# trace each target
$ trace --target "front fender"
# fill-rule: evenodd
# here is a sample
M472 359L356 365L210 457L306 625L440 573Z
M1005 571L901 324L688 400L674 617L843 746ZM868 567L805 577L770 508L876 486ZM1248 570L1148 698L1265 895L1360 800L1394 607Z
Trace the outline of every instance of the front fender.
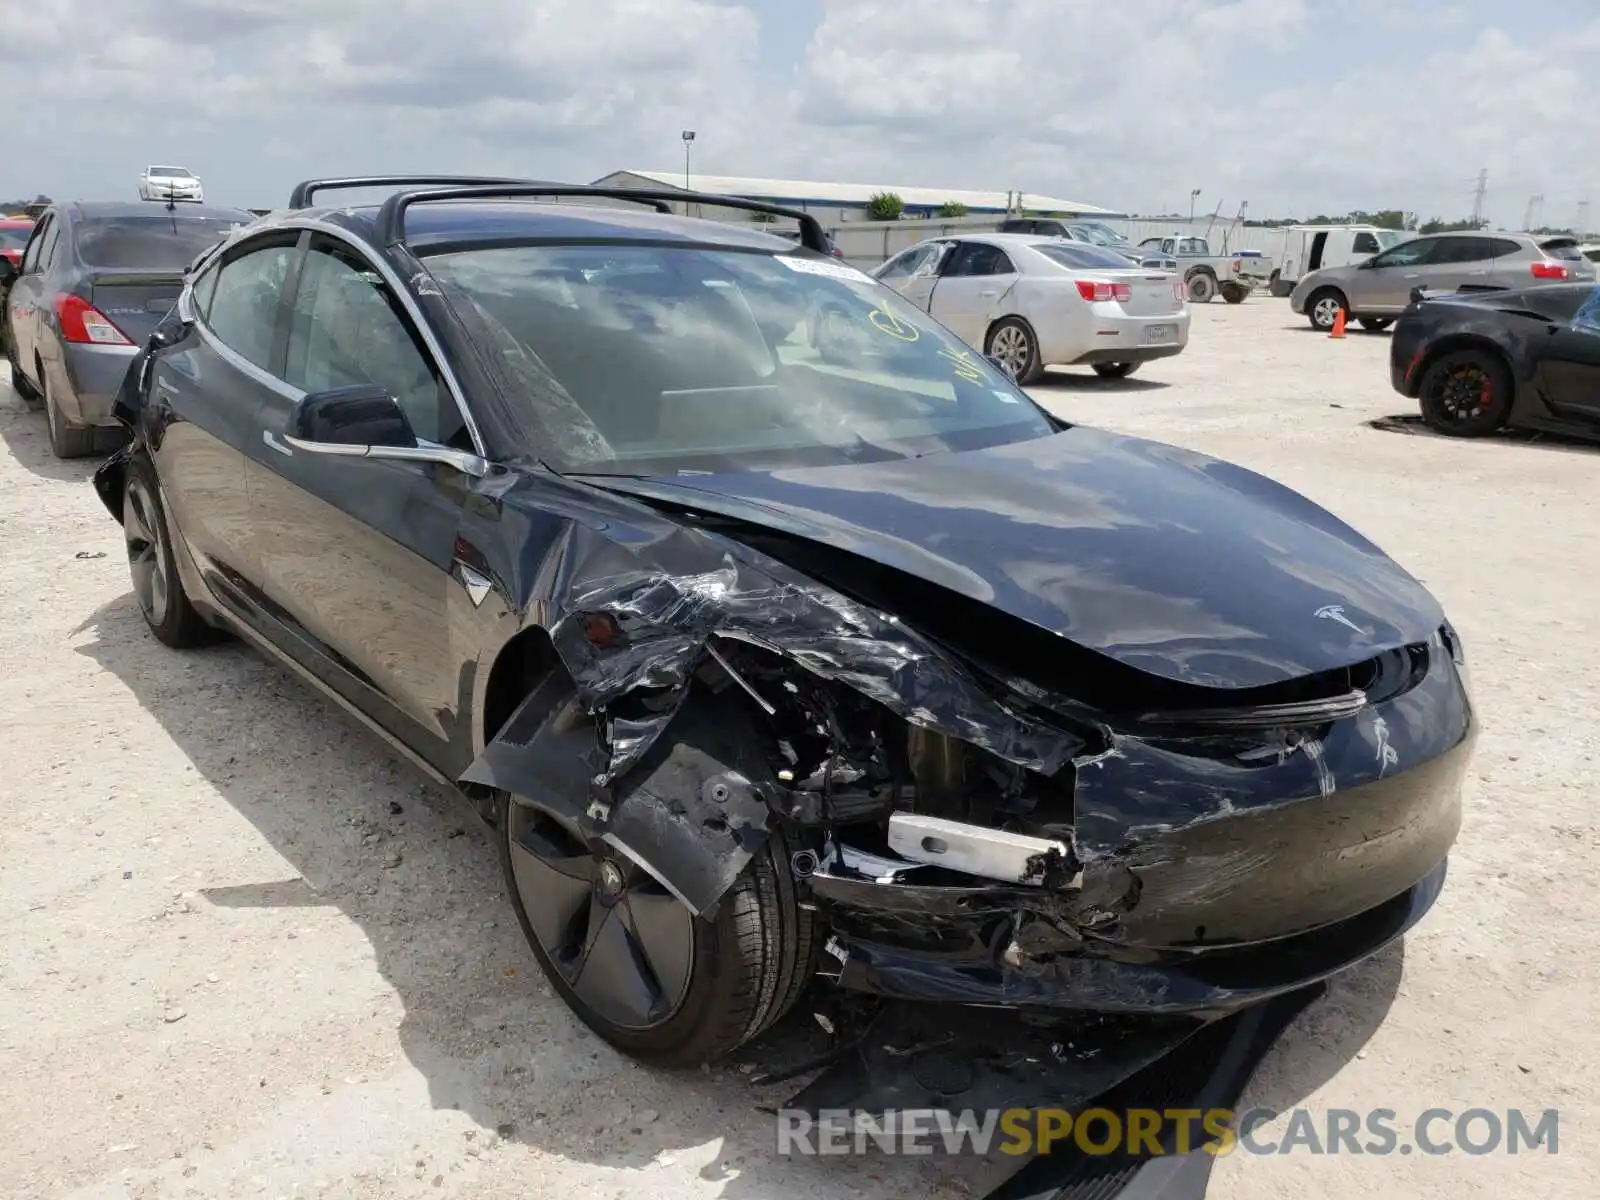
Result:
M607 756L569 678L556 670L529 697L460 779L505 791L514 803L538 806L594 841L604 843L638 863L697 915L707 915L767 842L776 787L759 749L761 742L735 696L691 689L636 766L611 785L601 784ZM628 736L623 722L613 719L613 738Z

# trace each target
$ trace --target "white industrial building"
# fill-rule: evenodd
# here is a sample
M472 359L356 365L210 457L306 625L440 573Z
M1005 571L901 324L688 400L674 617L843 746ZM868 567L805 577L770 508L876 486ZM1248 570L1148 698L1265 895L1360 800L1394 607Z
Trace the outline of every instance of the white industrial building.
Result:
M999 192L873 184L856 184L691 174L687 178L688 190L769 202L811 213L826 225L865 220L867 204L874 195L891 192L904 202L904 218L931 218L947 203L963 204L972 216L1002 215L1015 210L1088 216L1114 216L1110 210L1077 201L1033 193ZM621 170L595 181L595 186L685 190L686 172Z

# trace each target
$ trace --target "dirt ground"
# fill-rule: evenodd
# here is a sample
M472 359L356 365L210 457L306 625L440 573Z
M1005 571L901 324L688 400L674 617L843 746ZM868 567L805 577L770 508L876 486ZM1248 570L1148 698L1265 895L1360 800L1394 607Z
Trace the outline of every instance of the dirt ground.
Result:
M758 1111L792 1089L756 1089L735 1070L672 1075L633 1066L590 1036L547 990L505 902L492 850L470 815L338 710L241 646L174 654L146 635L131 595L120 535L86 482L92 467L51 458L42 420L0 387L0 806L0 1193L19 1196L353 1196L756 1198L966 1196L979 1190L980 1168L922 1159L778 1159L771 1119ZM1188 351L1116 385L1079 372L1054 378L1034 393L1061 414L1232 458L1305 492L1371 536L1434 589L1464 636L1484 725L1447 892L1405 944L1345 977L1278 1044L1245 1099L1252 1106L1396 1110L1401 1128L1427 1108L1560 1109L1559 1154L1228 1157L1217 1166L1211 1196L1590 1197L1596 1160L1600 837L1596 829L1600 694L1600 451L1526 439L1463 443L1367 428L1366 420L1410 408L1386 383L1387 337L1354 333L1342 342L1313 334L1281 302L1259 297L1240 307L1200 307Z

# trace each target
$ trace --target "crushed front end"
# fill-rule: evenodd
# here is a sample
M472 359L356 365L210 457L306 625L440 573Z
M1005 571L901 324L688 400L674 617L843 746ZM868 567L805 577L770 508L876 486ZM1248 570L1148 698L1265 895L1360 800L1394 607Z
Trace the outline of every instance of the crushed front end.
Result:
M534 695L463 779L550 804L642 863L697 914L707 912L780 824L799 903L823 917L822 971L844 989L893 999L1004 1007L1047 1014L1216 1015L1309 985L1378 952L1418 920L1437 896L1461 817L1461 786L1475 729L1459 643L1450 627L1340 669L1252 689L1202 688L1144 674L1002 614L933 640L918 614L892 615L704 527L673 532L656 551L686 565L682 574L640 574L631 555L599 540L565 549L552 640L597 731L553 735L539 720L560 697Z

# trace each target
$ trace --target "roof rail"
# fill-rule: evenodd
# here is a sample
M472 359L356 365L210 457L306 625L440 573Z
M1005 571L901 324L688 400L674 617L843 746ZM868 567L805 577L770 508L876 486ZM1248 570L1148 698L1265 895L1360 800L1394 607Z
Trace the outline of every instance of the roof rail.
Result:
M318 192L336 190L353 190L373 187L396 186L481 186L540 183L533 180L498 177L403 175L387 176L346 177L306 180L297 184L292 191L288 205L291 210L309 208L313 197Z
M404 212L414 204L469 199L560 197L600 197L650 205L662 213L671 213L670 202L708 204L794 219L799 224L802 246L825 255L831 253L831 247L820 223L810 213L737 197L680 190L656 190L544 184L514 184L507 186L493 184L485 186L464 186L429 190L397 192L385 200L376 218L376 238L381 244L400 245L405 241Z

